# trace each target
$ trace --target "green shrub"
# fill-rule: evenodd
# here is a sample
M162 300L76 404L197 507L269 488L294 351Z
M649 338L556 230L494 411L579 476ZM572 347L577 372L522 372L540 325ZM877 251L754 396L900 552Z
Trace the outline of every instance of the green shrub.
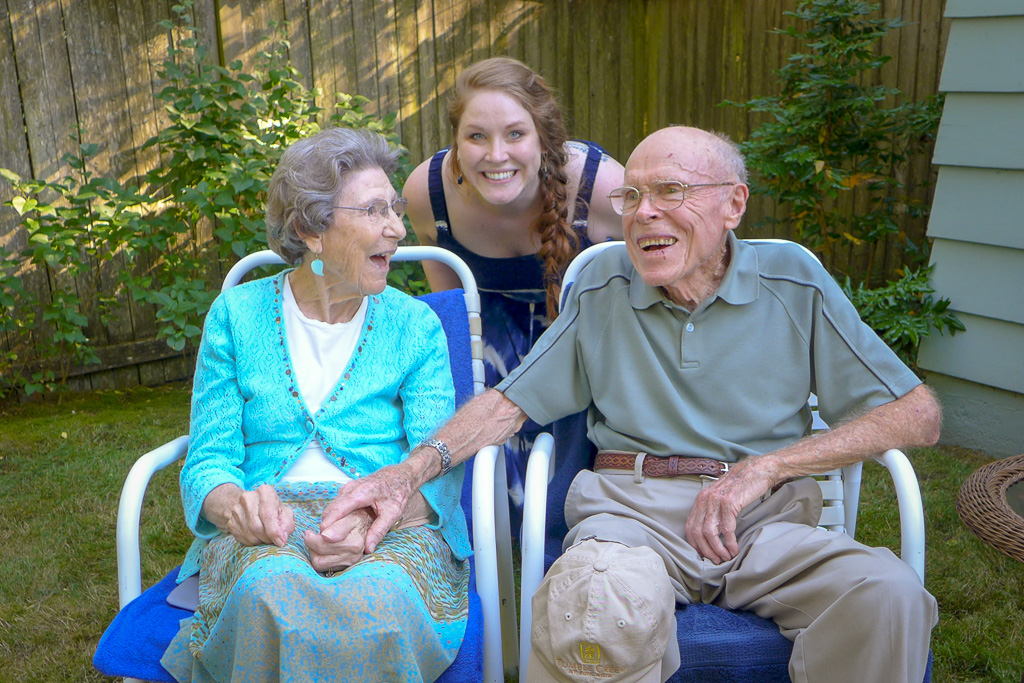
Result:
M854 287L848 277L841 283L845 292L854 304L865 323L874 329L908 366L916 369L916 356L920 341L930 333L932 329L947 330L952 334L965 329L963 325L948 308L950 302L947 298L936 301L931 295L935 292L929 282L931 266L914 270L907 269L900 278L880 287L868 288L861 283Z
M0 394L20 385L29 394L63 384L71 367L98 361L85 331L90 314L95 313L102 322L107 322L115 302L111 293L104 292L100 280L103 265L116 256L113 246L123 241L133 221L118 198L118 190L109 179L93 176L85 161L96 153L98 146L79 143L79 155L64 157L72 172L60 181L23 180L7 169L0 169L0 175L14 186L19 194L8 202L20 215L27 231L28 243L21 256L45 271L54 289L49 301L43 301L24 288L13 267L18 261L2 252L0 256L7 265L0 269L0 299L4 304L0 330L28 335L40 356L57 360L57 369L50 367L34 372L31 377L20 377L17 351L12 349L0 362L5 371L0 382Z
M753 173L752 192L772 198L782 215L766 221L788 223L794 228L796 239L821 255L826 263L833 263L832 256L839 247L868 245L868 258L862 268L833 274L846 285L865 320L898 352L903 360L913 366L919 340L934 330L963 330L963 326L948 309L949 300L932 301L927 268L905 269L900 280L872 289L876 244L890 236L900 237L901 261L910 266L927 262L927 245L912 242L899 226L905 218L927 215L927 207L908 198L902 178L907 164L933 141L941 113L941 100L935 96L919 102L886 106L886 101L899 97L898 89L869 84L871 74L891 59L877 53L877 42L890 31L903 25L900 21L870 17L879 6L858 0L801 0L796 11L785 13L802 23L774 31L801 41L805 47L774 73L782 89L779 94L731 104L771 116L741 145ZM851 209L853 192L866 199L866 209L859 212Z
M272 27L276 34L250 73L238 60L225 67L212 63L194 25L191 0L174 6L180 34L157 73L168 84L158 95L167 113L167 123L143 148L158 147L162 163L146 175L143 187L124 187L115 179L93 175L89 166L99 147L78 142L78 154L64 157L73 172L61 181L24 180L6 168L0 173L18 192L8 204L17 210L28 233L29 245L20 255L32 265L46 270L54 294L45 302L25 289L11 264L16 258L0 249L0 302L0 332L24 339L40 359L58 359L58 368L23 377L24 360L15 349L0 357L0 396L18 388L28 393L63 386L70 368L98 360L86 329L93 313L104 325L122 292L155 309L159 337L176 351L198 342L204 316L219 290L220 265L266 246L264 212L267 184L284 149L298 139L319 132L318 116L325 113L333 126L371 129L387 137L403 153L396 178L399 188L412 169L407 150L398 142L395 113L380 117L366 112L367 98L337 92L328 112L315 105L322 92L304 87L303 77L289 62L285 27ZM422 270L414 264L398 264L392 280L418 292L425 288ZM115 292L100 280L104 264L117 256L129 264L152 263L149 268L120 268ZM159 27L171 31L176 24L164 20Z

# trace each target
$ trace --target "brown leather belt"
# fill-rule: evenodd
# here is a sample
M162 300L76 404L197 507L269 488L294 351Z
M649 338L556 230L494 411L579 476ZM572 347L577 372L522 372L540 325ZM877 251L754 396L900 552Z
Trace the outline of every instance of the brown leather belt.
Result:
M672 455L667 457L646 455L642 465L643 475L653 477L673 477L685 475L700 475L714 477L720 477L728 472L730 464L712 459ZM640 454L633 452L610 450L599 450L594 463L594 470L602 469L634 470L636 458Z

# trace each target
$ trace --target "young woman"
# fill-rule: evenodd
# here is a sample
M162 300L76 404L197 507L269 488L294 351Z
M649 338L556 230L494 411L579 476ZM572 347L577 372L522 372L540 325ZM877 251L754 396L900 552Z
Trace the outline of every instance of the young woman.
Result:
M596 143L568 141L559 107L544 79L517 60L494 57L474 64L460 75L448 110L453 143L416 168L404 187L410 221L420 243L448 248L466 261L476 277L481 293L487 386L493 386L515 368L556 314L562 273L577 252L596 242L621 239L621 218L614 213L605 195L623 183L623 168ZM582 414L547 426L529 423L506 447L510 494L520 508L526 459L536 433L554 430L557 457L584 452L590 457ZM455 275L442 264L423 264L432 289L441 290L460 286Z

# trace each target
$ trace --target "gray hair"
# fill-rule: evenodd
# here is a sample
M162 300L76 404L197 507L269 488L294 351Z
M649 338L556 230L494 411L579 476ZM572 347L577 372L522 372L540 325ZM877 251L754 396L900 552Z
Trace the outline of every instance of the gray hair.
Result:
M716 131L709 131L707 132L719 141L718 150L719 161L723 169L734 174L740 183L747 184L749 179L744 156L739 147L727 134Z
M365 129L331 128L293 143L283 154L269 183L266 210L267 241L271 249L291 265L299 265L307 249L303 236L324 234L333 222L333 209L344 186L347 173L380 167L387 174L393 173L397 166L399 154L383 136Z

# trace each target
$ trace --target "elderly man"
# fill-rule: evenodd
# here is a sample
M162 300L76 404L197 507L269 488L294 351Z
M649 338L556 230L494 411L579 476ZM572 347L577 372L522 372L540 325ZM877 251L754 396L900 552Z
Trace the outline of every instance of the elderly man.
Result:
M589 407L589 436L599 449L594 471L580 472L566 498L567 548L537 592L530 680L666 680L679 661L675 640L664 627L675 604L702 602L751 611L775 621L794 645L789 671L794 681L922 681L937 609L914 573L888 550L864 547L845 535L816 528L822 500L816 483L803 477L862 461L890 448L935 444L939 434L939 407L926 388L859 319L854 308L819 263L794 244L746 244L733 237L749 198L744 163L734 144L714 133L674 126L656 132L640 143L626 163L625 186L609 196L622 218L628 257L609 250L588 266L574 286L568 306L516 371L497 387L470 402L433 439L417 447L403 464L348 486L335 514L371 504L379 515L366 540L370 550L399 516L405 497L418 486L488 444L502 443L528 417L542 424ZM564 603L592 611L596 581L617 570L634 579L641 565L640 581L649 592L633 602L652 614L647 632L662 658L588 669L588 629L581 627L579 655L559 651L553 635L576 618ZM817 393L821 415L834 428L811 437L807 396ZM661 585L672 587L667 604L655 594ZM624 618L616 621L625 639L632 625Z

